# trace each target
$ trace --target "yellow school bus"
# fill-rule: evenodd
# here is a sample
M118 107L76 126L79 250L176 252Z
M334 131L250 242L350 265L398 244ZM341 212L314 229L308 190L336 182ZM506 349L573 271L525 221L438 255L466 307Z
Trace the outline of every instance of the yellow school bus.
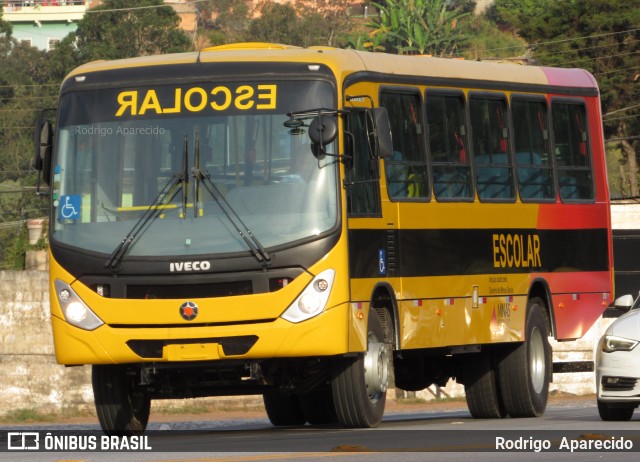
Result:
M135 433L146 429L152 399L260 394L273 425L337 423L347 427L374 427L382 420L388 386L417 391L453 378L464 385L469 409L473 417L540 416L545 410L553 365L548 337L567 341L582 337L612 299L612 267L609 210L598 87L586 71L381 54L321 47L301 48L275 44L248 43L209 48L198 52L89 63L71 72L62 83L55 122L39 120L36 162L51 199L50 254L51 316L57 361L65 365L91 365L96 409L104 432Z

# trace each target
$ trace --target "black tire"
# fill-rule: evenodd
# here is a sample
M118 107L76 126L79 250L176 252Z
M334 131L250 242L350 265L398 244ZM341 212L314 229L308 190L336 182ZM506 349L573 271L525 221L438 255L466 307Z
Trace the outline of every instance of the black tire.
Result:
M307 422L312 425L317 425L334 424L338 423L338 418L335 409L332 392L330 388L314 390L299 397L304 415Z
M634 413L635 405L628 406L620 405L616 405L609 403L603 402L598 400L597 402L599 415L603 421L630 421Z
M485 419L504 418L507 414L500 392L496 369L493 363L490 351L484 351L478 354L468 355L464 364L464 381L465 393L468 409L474 418Z
M550 345L548 341L549 331L546 312L544 308L544 302L539 298L533 298L528 301L525 330L525 341L515 346L506 347L503 351L504 355L499 362L498 375L500 391L504 405L508 414L513 418L524 417L535 417L543 415L546 407L552 371L552 354Z
M367 352L355 358L342 358L338 360L332 382L332 390L336 413L339 423L348 428L365 428L376 427L382 419L386 402L386 394L391 366L391 349L389 345L385 344L382 326L375 310L371 309L368 318Z
M276 392L263 393L263 401L267 415L271 423L275 426L295 426L304 425L306 421L300 402L297 396L293 394L283 394Z
M151 399L144 389L136 384L136 374L132 374L129 366L119 365L93 365L92 370L92 382L96 412L103 432L108 435L127 435L140 434L145 431L149 419Z

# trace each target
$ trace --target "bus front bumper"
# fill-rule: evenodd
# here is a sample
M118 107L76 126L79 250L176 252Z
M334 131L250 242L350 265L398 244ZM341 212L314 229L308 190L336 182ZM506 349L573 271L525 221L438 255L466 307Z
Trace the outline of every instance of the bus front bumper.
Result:
M280 318L273 321L232 325L195 327L131 326L115 328L106 324L90 332L73 326L53 315L52 322L57 363L68 365L93 364L115 364L149 362L211 361L229 359L245 359L249 360L280 357L332 356L347 353L349 349L348 332L349 304L345 303L328 310L312 319L295 324Z

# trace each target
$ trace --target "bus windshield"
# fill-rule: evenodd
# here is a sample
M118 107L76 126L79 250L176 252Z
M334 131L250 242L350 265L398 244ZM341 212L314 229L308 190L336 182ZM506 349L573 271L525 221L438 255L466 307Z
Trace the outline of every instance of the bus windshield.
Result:
M330 107L335 101L331 84L315 81L276 82L211 83L68 92L61 97L53 174L53 241L111 255L127 237L126 255L134 257L217 254L250 251L253 244L246 239L247 231L264 248L290 244L319 236L333 228L337 222L337 163L334 157L315 158L307 135L286 127L287 113L311 107Z

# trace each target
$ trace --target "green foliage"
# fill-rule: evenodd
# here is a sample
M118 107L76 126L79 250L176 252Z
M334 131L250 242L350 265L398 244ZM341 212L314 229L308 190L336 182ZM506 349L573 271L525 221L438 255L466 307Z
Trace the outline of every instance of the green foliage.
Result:
M191 49L191 41L179 27L180 18L171 6L163 4L162 0L104 0L101 4L90 10L78 24L76 35L78 48L83 61L102 59L115 59L157 54L187 51ZM158 8L144 8L154 6Z
M388 0L383 4L371 2L380 12L380 16L371 21L366 25L372 30L370 37L374 39L371 47L375 52L375 48L382 47L385 51L402 54L430 54L436 56L450 56L457 52L458 47L469 39L460 26L461 20L469 16L469 12L462 12L460 8L453 7L448 0Z
M0 422L7 423L13 423L17 424L28 423L55 422L59 416L52 413L43 413L38 410L30 408L22 408L16 410L10 411L6 413L0 418Z
M637 168L637 158L640 153L640 141L635 137L640 131L640 109L637 105L640 77L638 58L640 54L640 3L623 0L596 0L527 2L496 0L496 9L504 21L531 44L534 59L540 64L561 67L579 67L590 71L596 78L600 88L606 138L618 140L610 146L621 150L626 170L610 170L609 175L613 182L624 183L625 192L633 196L639 195ZM629 175L624 182L618 175Z
M500 26L515 30L519 29L519 26L544 13L550 5L554 4L555 0L494 0L493 4L489 7L486 13L488 18Z
M459 53L467 59L479 60L486 59L505 59L525 56L527 52L527 44L523 39L511 32L501 30L483 16L475 16L470 21L466 21L463 26L470 39L459 49Z
M280 4L267 1L263 1L258 4L257 10L260 15L250 23L247 34L248 41L252 41L287 44L294 45L299 45L303 42L301 22L298 17L295 8L289 4Z
M5 252L4 259L4 263L3 267L6 269L20 270L25 268L25 257L28 241L27 230L26 225L20 227L18 231L10 242L9 246Z
M198 41L198 45L218 45L229 43L241 42L246 40L246 33L248 26L250 13L248 3L243 0L210 0L202 2L196 4L198 19L198 31L204 30L204 32L198 32L199 36L204 36L205 42Z
M259 3L256 9L257 17L250 21L246 37L247 41L256 41L285 44L306 47L314 45L335 46L349 43L349 35L353 29L353 24L348 12L350 2L346 0L331 1L327 0L298 0L294 3L280 4L265 0Z
M349 0L295 0L294 4L297 12L303 23L302 26L304 42L305 46L313 45L336 46L347 45L349 37L355 30L358 26L357 20L350 15L350 6L354 3Z

